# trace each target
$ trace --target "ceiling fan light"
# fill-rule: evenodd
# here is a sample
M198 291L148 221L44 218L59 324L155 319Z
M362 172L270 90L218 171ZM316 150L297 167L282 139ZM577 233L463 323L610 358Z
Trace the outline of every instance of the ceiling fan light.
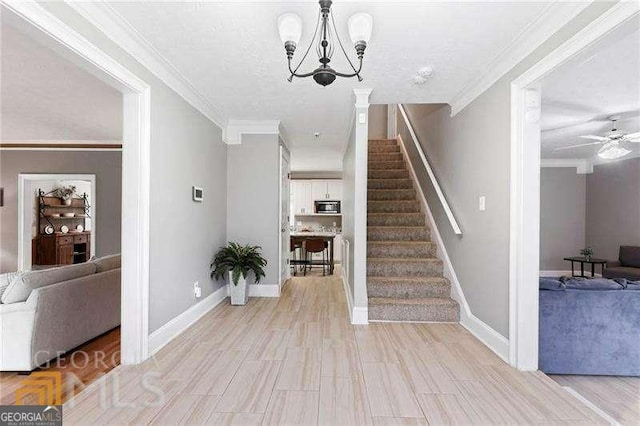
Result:
M620 158L627 155L632 152L632 151L619 146L616 142L611 142L604 145L598 152L598 157L609 160Z
M350 37L354 45L362 41L368 43L371 37L372 31L372 22L373 20L371 15L363 12L352 15L348 20L348 28Z
M280 36L283 43L292 42L297 45L299 43L302 33L302 22L301 18L297 15L293 13L286 13L278 17L277 23Z

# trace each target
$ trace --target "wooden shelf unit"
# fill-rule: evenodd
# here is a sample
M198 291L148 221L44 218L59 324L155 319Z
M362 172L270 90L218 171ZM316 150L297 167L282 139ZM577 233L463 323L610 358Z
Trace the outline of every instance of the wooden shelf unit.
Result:
M32 260L32 265L61 265L83 263L89 260L91 255L91 230L85 230L81 232L74 231L79 224L86 228L86 219L90 218L90 208L87 195L85 194L78 198L72 198L70 205L64 205L60 199L40 190L37 200L39 210L37 227L39 231L33 241ZM49 225L53 227L55 232L51 234L45 234L45 228ZM62 233L60 228L65 224L69 229L69 233ZM61 215L74 211L75 217L65 217ZM59 213L60 217L51 216Z

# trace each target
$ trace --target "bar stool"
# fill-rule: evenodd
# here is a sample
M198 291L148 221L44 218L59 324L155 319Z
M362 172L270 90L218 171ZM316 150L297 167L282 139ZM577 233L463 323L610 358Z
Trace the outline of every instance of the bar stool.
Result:
M305 277L306 275L307 267L312 268L313 261L312 258L314 253L322 253L322 259L323 276L327 275L326 274L326 269L325 269L328 264L327 259L328 255L327 251L327 247L324 240L317 238L316 239L310 238L312 239L306 239L303 244L304 254L305 252L304 273Z
M290 253L292 253L292 261L290 265L293 269L293 274L295 277L300 267L300 259L297 258L296 251L299 250L300 252L300 257L302 257L302 253L303 243L299 238L294 237L290 237Z

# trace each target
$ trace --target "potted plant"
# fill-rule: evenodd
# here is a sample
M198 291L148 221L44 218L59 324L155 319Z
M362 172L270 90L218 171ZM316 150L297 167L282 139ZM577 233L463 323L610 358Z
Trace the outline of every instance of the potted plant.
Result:
M267 263L266 259L260 254L261 248L260 246L241 245L237 243L231 242L225 247L221 247L219 251L217 252L211 265L213 269L210 276L216 279L221 279L228 274L229 278L231 305L245 305L248 300L248 291L246 277L252 271L255 277L255 282L259 283L261 278L265 276L264 268Z
M53 194L56 197L60 199L63 204L67 206L71 205L73 196L76 190L76 186L70 185L68 186L61 186L54 189Z
M585 257L586 260L591 260L592 257L594 253L594 251L592 247L587 247L585 248L580 250L580 254Z

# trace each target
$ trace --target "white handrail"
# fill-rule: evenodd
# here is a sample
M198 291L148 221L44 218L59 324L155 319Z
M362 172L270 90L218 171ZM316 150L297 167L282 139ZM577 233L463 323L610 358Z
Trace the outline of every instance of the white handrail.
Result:
M404 119L406 125L413 140L416 149L421 159L441 204L452 227L455 234L458 235L462 235L462 232L445 197L443 192L427 159L406 113L401 103L397 105Z

